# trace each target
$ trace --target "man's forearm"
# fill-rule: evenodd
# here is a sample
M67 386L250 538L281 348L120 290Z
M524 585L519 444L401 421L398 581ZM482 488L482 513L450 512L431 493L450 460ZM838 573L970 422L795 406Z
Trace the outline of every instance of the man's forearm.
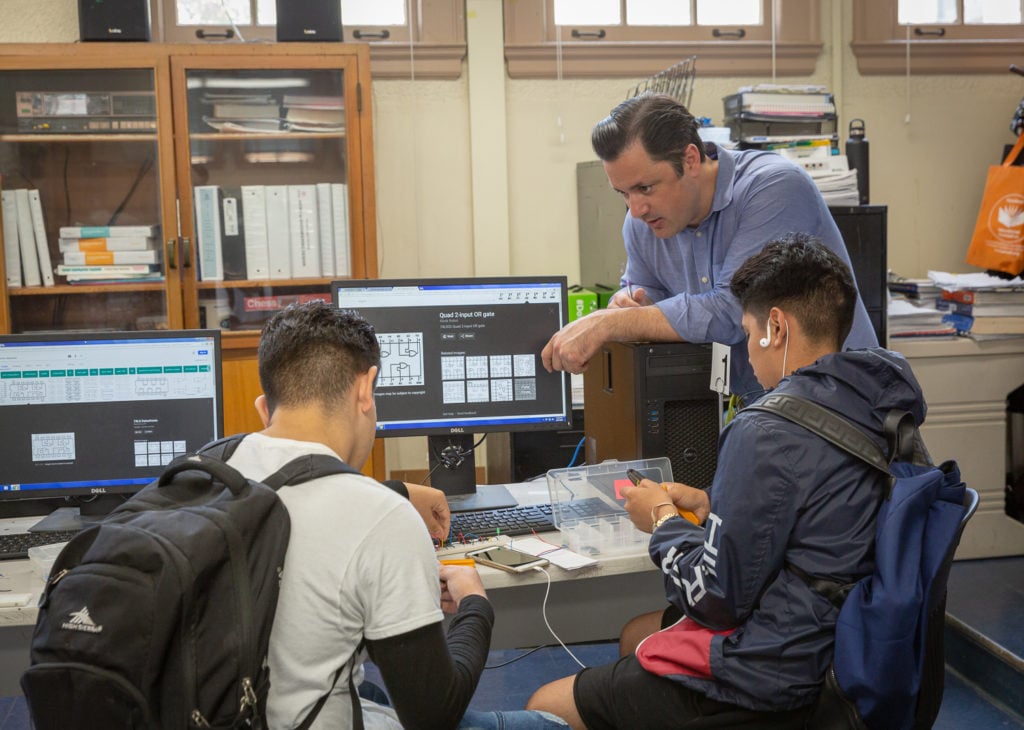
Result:
M659 342L677 342L682 340L658 306L647 306L605 310L606 341L622 342L644 340Z

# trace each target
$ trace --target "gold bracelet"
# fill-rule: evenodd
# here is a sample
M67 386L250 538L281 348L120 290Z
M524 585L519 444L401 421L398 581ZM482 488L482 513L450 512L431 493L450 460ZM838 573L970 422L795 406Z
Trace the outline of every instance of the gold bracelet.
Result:
M657 509L666 506L675 507L674 503L670 502L664 502L654 505L651 509L652 532L677 513L675 512L669 514L659 519L656 514Z

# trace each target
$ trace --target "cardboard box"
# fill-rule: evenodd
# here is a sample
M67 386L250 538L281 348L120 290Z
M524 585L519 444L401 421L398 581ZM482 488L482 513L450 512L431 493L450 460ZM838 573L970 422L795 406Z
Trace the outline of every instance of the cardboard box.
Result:
M573 285L568 288L568 318L570 322L575 320L597 310L598 306L598 298L596 293L579 285Z

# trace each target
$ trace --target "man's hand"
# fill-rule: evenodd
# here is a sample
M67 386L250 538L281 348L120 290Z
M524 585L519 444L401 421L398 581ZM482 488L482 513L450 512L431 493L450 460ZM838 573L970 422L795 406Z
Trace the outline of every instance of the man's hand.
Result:
M441 583L441 608L445 614L455 614L463 597L470 595L478 595L486 598L486 593L476 567L439 564L439 575Z
M654 303L646 294L645 290L641 287L623 288L615 293L606 307L610 309L643 306L648 306Z
M423 485L409 483L405 483L409 496L410 501L420 515L427 527L429 533L432 538L443 540L448 536L450 529L450 511L445 495L441 490Z
M547 372L562 371L577 374L586 370L590 359L610 337L607 319L608 310L599 310L567 324L553 335L542 351L542 362Z

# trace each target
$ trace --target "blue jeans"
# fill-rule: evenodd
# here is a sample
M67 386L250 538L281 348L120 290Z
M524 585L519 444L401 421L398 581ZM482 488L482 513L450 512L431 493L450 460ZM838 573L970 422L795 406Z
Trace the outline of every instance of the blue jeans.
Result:
M556 716L545 712L524 710L518 711L508 711L486 712L468 710L458 725L459 730L564 730L570 726Z
M523 710L517 711L482 712L468 709L458 726L458 730L563 730L569 726L558 717L544 712ZM390 700L384 690L371 682L365 680L358 688L359 696L382 705L390 705Z

